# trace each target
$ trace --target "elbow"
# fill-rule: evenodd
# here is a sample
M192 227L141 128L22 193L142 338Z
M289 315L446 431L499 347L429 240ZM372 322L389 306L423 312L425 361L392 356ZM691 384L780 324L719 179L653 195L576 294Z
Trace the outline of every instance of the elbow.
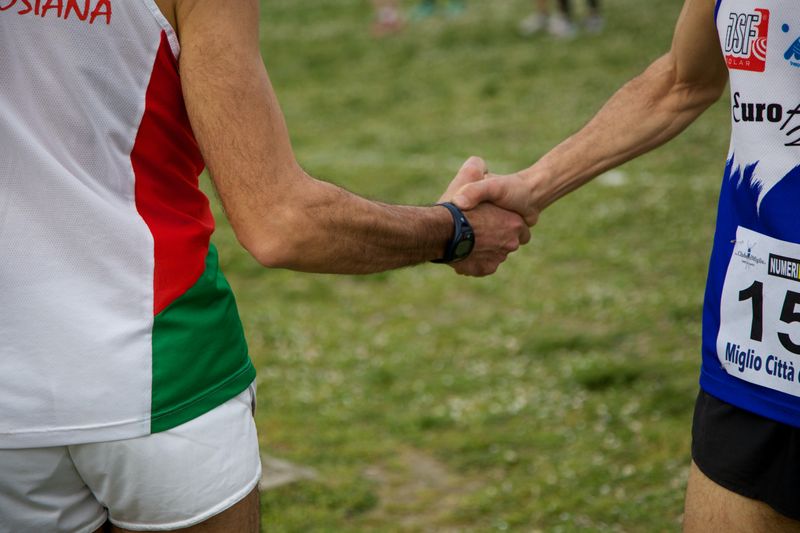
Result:
M715 79L713 83L709 84L709 100L708 105L712 104L719 100L723 94L726 88L728 80L727 76L721 76Z
M685 110L702 112L720 99L727 85L728 78L726 70L712 68L702 73L690 73L682 72L672 63L669 74L671 85L670 93L674 96L676 103Z
M298 239L299 232L291 230L292 222L281 223L275 221L275 217L269 217L273 220L269 222L262 220L257 222L234 227L237 238L242 246L259 264L267 268L297 269L300 265L302 246Z
M297 263L297 256L293 244L284 236L266 231L254 234L240 235L236 233L240 243L257 262L264 267L269 268L284 268L289 269L294 267Z
M717 77L710 77L694 85L692 91L696 96L694 99L698 107L704 110L719 100L723 93L727 84L727 77L715 76Z
M242 200L238 205L228 211L229 219L239 242L258 263L267 268L278 268L307 271L314 268L313 260L314 250L318 249L321 241L320 234L324 229L312 214L315 210L315 203L309 199L315 197L315 182L300 170L271 188L269 194L259 195Z
M726 79L721 82L714 80L710 80L706 82L683 87L683 96L681 100L685 111L693 116L698 116L719 100L723 93L726 86Z
M249 254L263 267L276 269L280 268L289 269L293 267L295 263L295 256L291 252L289 246L280 239L272 238L265 238L253 243L240 241Z

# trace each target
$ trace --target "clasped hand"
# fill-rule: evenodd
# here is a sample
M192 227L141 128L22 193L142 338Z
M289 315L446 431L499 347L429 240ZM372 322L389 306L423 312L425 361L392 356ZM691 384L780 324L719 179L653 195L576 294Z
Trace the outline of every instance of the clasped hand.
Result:
M523 207L496 194L480 185L495 177L487 178L488 168L484 160L477 157L471 157L463 165L441 198L440 202L451 201L464 210L475 232L475 246L469 257L464 261L451 265L458 274L472 276L486 276L494 273L508 256L530 240L529 225L517 209Z

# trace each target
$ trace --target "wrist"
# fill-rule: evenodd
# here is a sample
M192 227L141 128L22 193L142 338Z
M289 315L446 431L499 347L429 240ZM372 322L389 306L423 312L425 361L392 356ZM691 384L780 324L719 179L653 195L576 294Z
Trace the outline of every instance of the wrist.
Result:
M451 217L453 230L450 237L443 249L443 252L435 259L431 262L448 264L458 262L467 258L473 250L475 243L475 233L469 221L462 211L456 206L449 202L437 204L437 207L442 207L448 210Z
M548 167L537 163L537 164L519 173L527 193L529 199L528 206L530 212L540 213L552 203L557 198L553 198L552 192L555 188L554 181L555 173L551 171Z
M419 229L423 232L422 239L425 243L426 254L425 261L433 261L442 257L443 253L453 236L454 228L454 223L453 218L449 210L440 204L436 204L425 208L429 216L425 217L426 224Z

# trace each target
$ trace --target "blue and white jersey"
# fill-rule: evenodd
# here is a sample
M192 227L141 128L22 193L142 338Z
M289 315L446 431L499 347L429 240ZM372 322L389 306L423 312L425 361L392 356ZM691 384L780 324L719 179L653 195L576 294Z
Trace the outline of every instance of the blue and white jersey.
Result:
M720 195L718 218L705 299L703 330L703 362L700 383L705 391L727 402L771 419L800 427L800 2L796 0L717 0L716 23L722 50L730 73L732 137Z

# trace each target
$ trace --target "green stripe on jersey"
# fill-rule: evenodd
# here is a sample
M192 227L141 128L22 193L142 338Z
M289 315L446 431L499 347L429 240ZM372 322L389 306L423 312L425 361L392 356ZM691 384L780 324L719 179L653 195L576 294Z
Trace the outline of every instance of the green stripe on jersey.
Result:
M219 268L216 248L211 244L206 260L206 270L194 286L155 317L153 329L151 432L161 432L189 421L213 409L242 392L255 379L255 370L249 358L243 330L232 291Z

